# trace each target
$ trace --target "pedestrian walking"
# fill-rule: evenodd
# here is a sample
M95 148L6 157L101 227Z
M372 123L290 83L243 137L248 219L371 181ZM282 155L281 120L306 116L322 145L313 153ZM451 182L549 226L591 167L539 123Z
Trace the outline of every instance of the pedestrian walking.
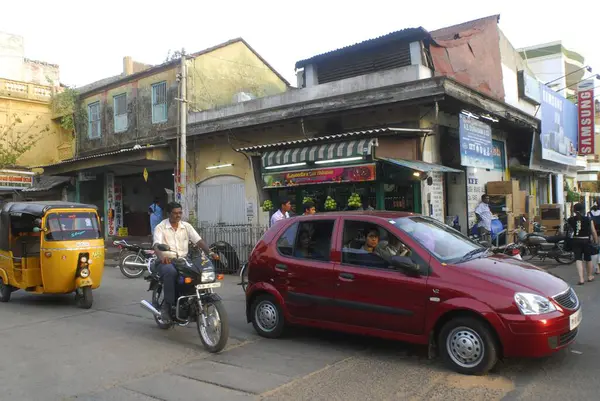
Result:
M582 203L578 203L573 206L574 215L568 219L567 247L575 254L576 266L579 278L578 286L585 284L584 273L584 261L586 266L588 278L588 282L594 281L592 258L592 254L595 253L596 245L598 242L598 235L593 220L587 215L585 215L585 207Z
M286 219L290 217L289 212L291 209L291 203L289 199L288 199L283 198L280 202L280 208L272 215L270 223L272 227L276 222L277 222L281 220Z
M594 203L588 215L593 222L596 229L597 235L600 228L600 210L598 206L598 203ZM600 274L600 254L592 255L592 263L594 267L594 272L596 275Z
M162 216L163 212L161 207L159 206L159 202L160 202L159 198L155 198L153 204L149 206L148 213L150 217L151 235L153 237L156 226L162 221Z

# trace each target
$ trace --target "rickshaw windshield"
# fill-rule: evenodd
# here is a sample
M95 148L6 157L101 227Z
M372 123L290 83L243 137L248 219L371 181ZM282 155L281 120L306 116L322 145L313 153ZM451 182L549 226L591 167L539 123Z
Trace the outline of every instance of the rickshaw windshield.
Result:
M101 235L99 228L96 214L88 212L66 212L62 213L51 213L47 215L46 222L46 232L45 237L47 241L63 241L87 239L99 239Z

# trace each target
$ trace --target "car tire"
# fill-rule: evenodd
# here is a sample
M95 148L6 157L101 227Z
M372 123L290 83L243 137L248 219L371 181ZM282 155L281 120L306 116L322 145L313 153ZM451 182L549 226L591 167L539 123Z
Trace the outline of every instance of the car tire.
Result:
M485 375L494 367L498 360L498 351L499 347L494 334L486 323L478 319L470 317L458 317L447 322L442 328L439 334L438 341L438 347L440 355L445 363L452 369L462 374L471 375Z
M285 326L285 320L282 309L275 297L269 294L266 294L257 296L254 300L251 307L251 321L256 332L261 336L267 338L278 338L282 336Z

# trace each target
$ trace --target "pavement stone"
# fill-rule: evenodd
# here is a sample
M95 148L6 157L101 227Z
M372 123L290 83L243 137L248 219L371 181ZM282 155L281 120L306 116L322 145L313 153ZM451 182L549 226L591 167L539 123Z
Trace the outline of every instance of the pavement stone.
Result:
M119 387L115 387L108 390L103 391L86 395L82 395L73 397L68 399L70 401L117 401L156 401L156 398L145 395L134 391Z

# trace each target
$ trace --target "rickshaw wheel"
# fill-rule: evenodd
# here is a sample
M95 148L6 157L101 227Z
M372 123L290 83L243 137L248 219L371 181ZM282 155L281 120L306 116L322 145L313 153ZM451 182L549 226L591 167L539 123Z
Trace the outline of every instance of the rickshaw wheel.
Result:
M93 301L92 288L88 286L89 287L85 287L81 288L82 292L82 294L80 295L76 293L76 302L78 307L84 309L90 309L93 303Z
M1 277L0 280L0 302L7 302L10 300L11 296L12 290L11 286L5 284Z

